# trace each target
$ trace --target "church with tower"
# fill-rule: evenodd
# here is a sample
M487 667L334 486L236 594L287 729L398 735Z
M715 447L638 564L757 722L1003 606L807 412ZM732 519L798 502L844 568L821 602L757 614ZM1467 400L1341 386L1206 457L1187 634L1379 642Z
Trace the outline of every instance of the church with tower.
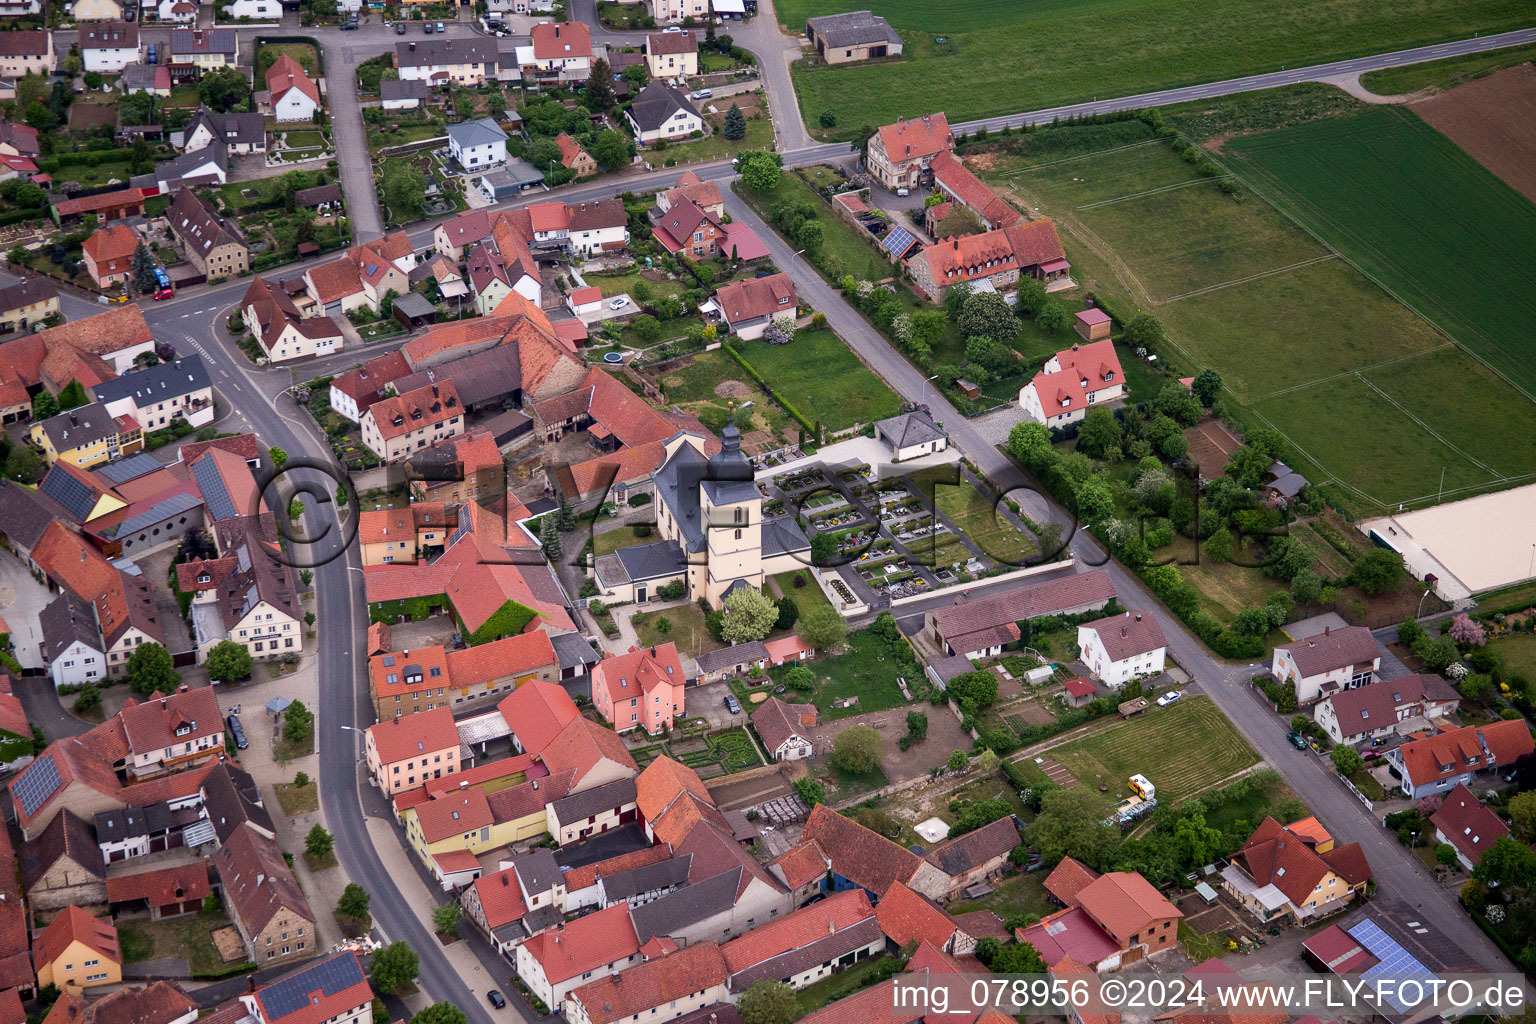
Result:
M656 600L659 591L681 580L688 600L703 600L712 608L721 608L728 594L741 587L763 588L766 577L809 565L811 544L790 516L766 523L751 464L741 449L741 432L732 421L721 433L722 449L709 458L691 435L685 435L654 474L657 542L623 548L594 560L594 574L603 602Z

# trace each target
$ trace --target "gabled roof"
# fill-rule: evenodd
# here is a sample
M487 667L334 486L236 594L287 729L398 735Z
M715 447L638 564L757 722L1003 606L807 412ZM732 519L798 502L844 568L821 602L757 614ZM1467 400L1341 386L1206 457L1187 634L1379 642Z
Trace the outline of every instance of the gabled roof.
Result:
M654 55L692 53L698 50L698 42L692 30L648 33L645 38L645 49L648 54Z
M565 873L565 885L569 893L595 885L599 877L607 877L673 858L668 846L658 844L575 868Z
M542 752L569 723L581 715L564 687L537 679L532 679L520 685L498 704L498 710L511 727L525 751L536 755Z
M682 111L700 118L699 112L684 94L664 81L654 80L636 96L627 114L642 131L653 131L659 129L677 112Z
M690 767L663 754L654 760L636 777L637 803L643 818L654 823L683 793L689 793L713 808L714 801L700 776Z
M791 848L771 862L770 866L778 868L786 885L794 890L825 877L830 867L830 860L817 841L812 839L802 842Z
M715 298L728 322L734 324L783 313L793 317L796 301L796 291L787 273L779 273L767 277L751 278L725 285L716 291Z
M290 90L296 89L318 105L321 101L318 87L294 58L285 53L280 55L266 73L265 81L273 103L277 103Z
M740 881L744 873L739 866L707 877L630 910L631 920L639 941L648 941L656 936L671 937L682 934L691 926L732 909L736 902Z
M237 828L249 824L268 834L275 834L275 828L271 817L262 802L259 788L248 773L226 762L220 762L209 771L202 788L205 815L221 842L227 841Z
M808 729L817 723L817 710L813 704L789 704L775 697L771 697L750 715L753 726L761 736L771 756L784 743L796 736L807 738Z
M925 859L952 876L960 875L1009 854L1020 842L1019 832L1011 814L943 843L933 849Z
M818 41L831 48L848 47L884 43L899 44L902 40L885 19L867 10L808 18L807 22Z
M121 988L87 1006L82 1005L82 1013L70 1016L63 1024L74 1024L82 1021L86 1024L165 1024L198 1011L198 1004L175 982L161 980L140 988Z
M702 208L723 205L723 199L718 184L712 180L702 180L694 172L688 171L681 175L675 187L665 192L664 196L670 206L685 199Z
M947 945L957 929L955 923L933 902L916 893L900 881L892 883L881 897L876 912L882 931L898 948L912 941L929 942L941 948Z
M387 766L393 763L418 757L422 754L457 748L460 742L451 709L441 707L395 719L389 719L369 727L368 734L378 753L382 765Z
M1099 874L1068 855L1063 858L1045 879L1044 886L1047 892L1068 907L1076 906L1078 893L1098 878Z
M879 932L876 912L862 888L832 894L821 901L764 924L725 944L722 950L733 990L742 991L763 976L783 980L797 973L799 951L807 950L815 954L814 964L834 960L853 949L868 945ZM828 941L839 950L830 956L820 947Z
M455 38L435 37L410 41L400 41L395 44L396 67L444 67L461 64L479 64L485 67L494 67L497 62L497 50L494 39L477 37Z
M616 733L587 719L578 717L567 724L545 748L540 755L553 775L572 769L575 774L575 787L602 759L607 759L632 772L638 771L632 756Z
M126 738L135 753L148 752L178 743L216 736L223 732L225 723L212 685L138 701L131 697L127 699L120 714Z
M983 233L945 240L926 246L912 259L925 261L933 280L940 285L992 276L1006 269L1025 269L1065 257L1053 223L1049 217L1035 221L998 228Z
M109 223L96 229L82 244L82 250L98 265L114 261L125 260L132 256L139 242L139 235L131 227L121 224Z
M910 120L901 120L893 124L880 127L877 134L888 157L893 165L909 160L919 160L953 148L953 142L946 116L942 112Z
M18 851L19 867L23 888L29 891L61 860L67 858L74 865L99 881L106 877L106 867L90 825L65 807L36 838L23 843ZM73 870L68 870L69 875L77 880L74 885L81 881Z
M1066 609L1106 602L1115 596L1113 581L1105 570L1094 570L976 600L961 599L954 606L936 610L930 613L941 634L949 640L982 630L1044 615L1060 613Z
M992 227L1007 227L1024 219L1018 211L984 184L953 154L947 151L940 154L931 161L936 183L950 194L955 195L966 206L972 209Z
M276 981L258 988L250 998L259 1006L265 1024L321 1024L371 1002L374 996L356 953L349 950L306 966Z
M280 910L286 909L302 919L314 923L315 916L304 894L287 865L275 840L263 835L253 828L245 827L236 830L214 853L213 860L226 898L250 935L260 934Z
M120 964L121 960L116 929L111 919L95 918L76 905L69 905L34 939L34 956L38 964L56 962L74 942L78 941L108 961Z
M1363 627L1352 626L1327 631L1289 644L1276 645L1275 651L1286 650L1303 678L1308 678L1351 666L1370 664L1380 658L1380 649L1371 631Z
M590 1024L611 1024L668 1004L726 982L727 972L720 948L712 941L703 941L662 957L633 966L612 977L605 977L577 988L568 997L581 1005Z
M410 392L385 398L373 404L364 415L372 418L380 435L386 440L465 415L456 387L451 380L436 384L429 384Z
M245 245L237 228L221 216L200 196L192 189L181 189L176 195L165 215L171 229L186 246L202 256L207 256L216 247L230 244Z
M333 378L330 386L351 398L357 405L360 413L384 397L386 387L395 381L411 373L411 367L399 350L378 355L362 365Z
M803 839L814 839L832 859L832 871L882 897L895 882L904 882L912 878L922 862L915 854L854 821L839 814L824 804L818 804L811 811L802 834Z
M1183 914L1137 872L1116 871L1102 875L1077 893L1078 905L1102 927L1117 939L1140 932L1153 922L1171 918L1182 918Z
M174 55L204 53L221 53L233 60L237 58L238 44L237 30L217 28L214 29L173 29L171 33L170 53Z
M531 42L535 59L540 61L583 57L592 55L591 31L585 23L568 21L536 24L531 31Z
M91 49L120 49L137 48L139 44L139 32L138 25L134 23L94 23L78 26L78 42L82 52Z
M202 860L107 878L107 898L109 905L144 900L152 908L168 907L206 898L211 890L206 862Z
M661 688L682 687L686 682L676 644L670 643L648 648L634 648L626 654L607 656L591 668L593 697L604 691L615 701L641 693L648 699Z
M1417 786L1443 778L1496 766L1507 766L1536 749L1529 728L1521 718L1478 726L1466 726L1408 742L1396 749L1410 781Z
M1234 857L1258 886L1274 885L1293 905L1299 906L1312 896L1316 885L1332 870L1351 884L1362 882L1371 876L1358 842L1339 847L1324 855L1317 854L1310 844L1271 818L1267 817Z
M557 984L635 955L639 949L639 941L630 919L630 909L627 904L618 904L530 938L524 945L528 952L541 966L548 981Z
M570 169L584 156L591 160L590 154L572 137L566 133L562 132L556 136L555 140L560 153L561 165Z
M1128 610L1122 614L1082 624L1080 628L1092 630L1096 633L1111 660L1117 662L1137 657L1166 648L1167 642L1155 615L1150 612Z
M1343 734L1347 737L1391 726L1398 721L1398 711L1428 701L1459 701L1459 695L1442 677L1435 675L1412 674L1340 691L1325 699L1331 705Z

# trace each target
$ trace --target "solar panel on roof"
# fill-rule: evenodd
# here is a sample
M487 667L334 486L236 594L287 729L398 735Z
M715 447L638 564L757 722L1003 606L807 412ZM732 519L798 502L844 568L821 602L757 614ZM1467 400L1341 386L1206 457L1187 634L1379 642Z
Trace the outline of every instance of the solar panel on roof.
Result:
M52 754L46 754L37 760L12 782L11 789L27 817L33 816L63 783Z
M326 997L332 996L356 984L365 982L355 954L346 953L321 962L280 980L261 990L262 1001L268 1010L267 1019L274 1022L309 1005L310 994L318 990Z
M192 465L193 475L207 505L209 513L215 521L236 517L240 514L232 498L226 489L213 459L209 457L201 457Z
M95 472L111 481L114 485L138 478L160 469L162 465L149 454L141 453L96 468Z
M892 228L881 241L881 245L891 252L899 255L915 244L915 238L907 229L898 226Z
M1373 921L1365 920L1348 929L1348 933L1363 945L1380 961L1362 973L1366 976L1377 975L1431 979L1436 976ZM1382 993L1382 998L1400 1013L1407 1013L1415 1005L1403 1002L1397 994L1401 985L1394 987L1391 991Z
M95 505L95 495L82 481L63 469L49 471L38 486L40 490L78 520L83 522Z

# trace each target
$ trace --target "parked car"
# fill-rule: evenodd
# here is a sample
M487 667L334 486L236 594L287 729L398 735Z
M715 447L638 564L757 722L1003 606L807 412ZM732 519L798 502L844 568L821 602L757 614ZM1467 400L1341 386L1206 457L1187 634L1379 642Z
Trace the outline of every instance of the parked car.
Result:
M492 989L488 991L487 996L488 1000L495 1008L500 1009L506 1007L506 1000L502 994L497 990Z
M446 32L445 24L440 21L436 23L436 30L440 35Z
M249 747L249 743L239 718L233 714L226 716L226 724L237 749L244 750Z
M395 26L396 35L406 35L406 25L402 22L397 22Z
M434 26L432 22L425 22L423 28L424 26L424 34L433 34L434 30Z
M341 25L341 31L354 31L358 30L359 26L358 22L355 20L350 20Z
M157 51L156 44L150 43L147 48L147 63L154 66L157 62Z
M619 310L629 305L629 299L624 296L618 296L610 301L608 305L611 310Z
M1157 699L1158 706L1165 707L1170 705L1178 701L1182 695L1180 691L1175 690L1167 693Z
M740 714L742 710L741 706L734 694L727 694L724 700L725 705L732 715Z
M909 196L910 190L904 186L896 190L896 196L903 197Z
M691 96L692 99L697 100L712 98L713 93L711 89L706 88L695 91Z
M1299 732L1292 731L1288 733L1287 738L1290 743L1298 750L1306 750L1308 746L1306 738Z

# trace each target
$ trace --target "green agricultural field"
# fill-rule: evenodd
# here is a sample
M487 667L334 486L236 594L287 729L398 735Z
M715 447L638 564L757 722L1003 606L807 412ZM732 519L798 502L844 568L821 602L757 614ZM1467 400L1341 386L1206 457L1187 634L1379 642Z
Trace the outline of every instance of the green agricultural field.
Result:
M1527 26L1530 8L1516 0L1299 0L1290 4L1256 4L1242 0L1040 0L1026 5L1009 0L883 0L870 6L903 35L906 46L903 58L870 64L820 68L801 61L794 75L806 123L815 125L824 110L836 116L835 136L851 137L862 128L932 111L945 111L954 122L1323 62ZM799 32L808 17L846 10L841 0L783 0L776 9L781 22Z
M1536 46L1521 46L1366 73L1359 79L1365 88L1379 95L1397 95L1415 92L1430 87L1445 90L1485 76L1501 69L1536 60Z
M1195 695L1166 708L1156 708L1049 752L1051 756L1071 770L1083 786L1096 786L1100 778L1109 785L1111 794L1125 794L1127 777L1140 772L1156 785L1159 803L1170 804L1197 793L1254 764L1259 757L1207 697Z
M831 329L801 330L791 344L780 346L761 341L740 342L736 347L740 355L811 422L820 422L826 429L834 431L896 415L901 401Z

